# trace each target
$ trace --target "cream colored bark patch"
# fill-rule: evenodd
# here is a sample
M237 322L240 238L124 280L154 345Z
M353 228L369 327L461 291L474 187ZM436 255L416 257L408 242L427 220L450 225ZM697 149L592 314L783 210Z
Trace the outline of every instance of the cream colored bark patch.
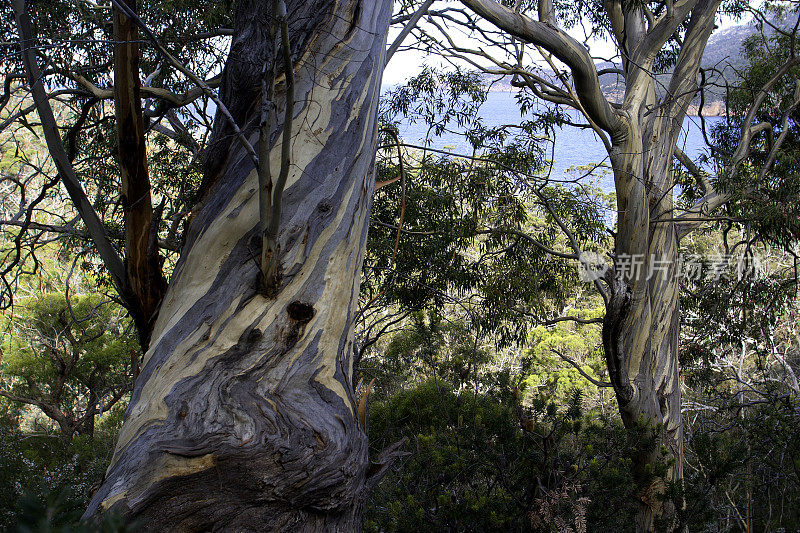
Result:
M135 493L131 490L122 490L117 492L113 489L107 498L101 503L101 507L106 510L119 500L127 499L130 505L135 505L142 494L149 486L165 479L191 475L213 467L216 463L213 455L207 454L199 457L192 458L169 455L162 455L147 467L147 471L137 476L137 484L144 489ZM146 484L141 484L141 480L146 480Z

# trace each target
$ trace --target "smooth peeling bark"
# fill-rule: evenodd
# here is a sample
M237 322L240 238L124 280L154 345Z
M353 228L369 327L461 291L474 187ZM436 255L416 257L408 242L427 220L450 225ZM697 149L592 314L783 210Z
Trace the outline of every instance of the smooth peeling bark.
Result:
M190 225L187 242L161 308L106 479L90 503L86 517L109 509L141 522L146 531L359 531L369 464L366 435L358 419L352 381L352 320L356 306L374 179L371 172L376 144L376 117L391 0L318 2L324 13L298 42L303 42L295 63L296 112L293 123L292 168L283 196L284 207L280 225L281 287L273 300L258 293L259 232L257 174L253 162L235 142L225 169L212 185ZM280 131L274 132L270 159L275 174L280 164ZM249 128L251 143L259 139L257 130ZM299 2L291 2L288 11L291 19ZM276 100L282 98L280 78Z
M643 133L637 128L631 128L627 142L613 151L612 156L618 199L618 233L615 241L616 271L609 277L610 297L603 329L603 341L609 374L615 390L623 423L638 435L653 434L654 443L645 437L634 450L632 460L633 474L642 487L638 497L637 531L653 531L655 521L665 515L668 522L674 520L673 505L663 503L662 496L667 482L682 483L683 433L678 356L679 326L679 264L677 227L672 219L673 201L668 191L672 186L673 176L664 154L671 152L669 136L664 143L661 137ZM664 478L653 476L654 468L660 461L668 464Z
M610 282L611 294L603 329L603 342L610 376L615 388L622 420L641 440L632 458L633 473L642 487L638 500L636 532L652 532L657 526L669 532L680 527L674 504L684 508L684 502L664 502L666 483L683 484L684 439L678 354L680 334L680 262L679 251L680 235L673 198L675 180L672 165L676 145L688 105L698 89L697 76L702 53L714 27L715 14L720 2L716 0L698 0L689 16L689 24L665 100L656 103L653 77L639 75L644 70L633 65L622 111L628 118L628 130L622 142L616 141L610 154L614 172L617 197L618 225L615 242L616 274ZM665 463L667 473L662 477L653 476L657 463ZM640 436L646 432L653 432L654 442ZM621 268L621 258L629 262L627 268ZM637 273L631 261L639 261Z

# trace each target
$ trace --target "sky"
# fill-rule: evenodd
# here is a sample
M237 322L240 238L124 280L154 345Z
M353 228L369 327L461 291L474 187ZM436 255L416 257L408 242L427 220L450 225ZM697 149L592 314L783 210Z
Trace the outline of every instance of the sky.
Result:
M445 62L438 56L427 56L418 50L400 50L392 58L383 74L383 85L395 85L403 82L421 71L424 65L435 67L452 68L450 64ZM615 53L613 43L607 40L593 40L588 44L593 55L603 57L609 57ZM744 24L743 20L736 21L728 17L721 17L717 24L720 30L738 24ZM584 37L583 32L576 27L567 32L578 40L583 41ZM391 30L387 41L391 44L402 28L398 27ZM462 36L463 43L468 46L477 42ZM407 42L411 40L414 36L408 36Z

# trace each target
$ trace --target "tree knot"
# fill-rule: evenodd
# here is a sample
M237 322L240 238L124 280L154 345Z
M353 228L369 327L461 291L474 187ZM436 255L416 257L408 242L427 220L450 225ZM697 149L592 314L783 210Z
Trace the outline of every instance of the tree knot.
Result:
M288 314L291 319L302 324L308 323L313 318L315 311L312 305L298 301L293 301L286 308Z

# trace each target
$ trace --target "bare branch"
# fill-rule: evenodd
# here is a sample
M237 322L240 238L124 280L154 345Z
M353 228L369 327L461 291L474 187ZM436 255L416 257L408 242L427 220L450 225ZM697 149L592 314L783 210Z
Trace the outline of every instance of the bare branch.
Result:
M285 82L286 86L285 105L280 169L273 191L269 171L265 173L266 181L259 184L269 197L266 204L261 207L262 250L261 259L261 272L263 288L269 296L275 294L278 288L278 265L279 261L278 234L282 208L282 195L288 176L291 163L291 148L292 126L294 115L294 67L291 56L291 49L288 31L288 18L284 0L277 0L274 4L280 28ZM261 141L267 140L266 146L260 145L261 154L268 154L269 146L268 142L269 132L265 136L262 129ZM259 170L269 166L270 162L268 158L259 165ZM273 79L267 82L274 83ZM274 104L272 106L274 114Z
M697 181L703 189L705 195L712 192L713 188L708 178L707 174L702 171L681 149L676 146L673 152L676 158L689 172Z
M562 359L571 365L585 378L593 384L598 387L602 388L609 387L614 387L610 382L600 381L594 378L584 371L578 363L563 354L555 349L551 350L558 355Z
M535 21L499 4L493 0L463 0L463 3L475 12L501 29L522 40L544 48L569 67L572 72L575 83L575 89L582 104L595 122L612 136L615 141L623 139L627 134L627 126L602 93L594 63L586 48L580 43L563 31L544 23Z
M800 57L796 56L788 59L761 88L755 97L742 123L740 138L735 151L728 166L724 171L729 178L737 174L741 165L747 158L751 149L750 145L754 136L761 132L772 128L771 124L767 122L753 123L761 106L768 96L772 87L795 66L800 64ZM702 223L702 217L698 219L697 214L706 215L712 212L729 201L732 196L728 193L720 193L714 190L696 202L693 207L677 219L685 222L679 225L679 237L685 236Z
M235 132L237 138L257 166L258 164L258 158L254 149L241 130L228 109L216 94L206 82L188 69L163 46L155 35L143 21L120 0L111 0L113 4L138 25L160 53L177 69L185 75L194 83L203 90L206 95L214 101L218 108L230 123Z
M528 234L522 231L516 230L509 228L490 228L483 230L479 230L475 232L476 235L493 234L504 234L517 236L526 240L537 248L550 255L565 259L579 260L579 256L576 254L571 254L558 251L544 245Z
M154 217L140 93L138 33L134 22L119 9L113 8L115 44L114 49L114 96L121 188L121 201L124 213L124 240L126 279L132 316L136 324L142 349L146 351L154 318L166 289L166 280L162 272L156 239L150 235L158 229L158 217ZM123 0L133 13L136 9L136 0Z
M164 88L145 86L141 86L140 91L147 96L153 98L157 98L168 103L170 107L184 107L206 93L203 88L198 87L190 89L182 95L176 94ZM79 73L67 73L68 76L77 82L80 86L88 91L95 97L99 99L112 99L114 96L114 87L98 87ZM218 87L220 83L220 77L218 76L204 81L208 86L212 88Z
M413 14L409 20L387 50L385 60L385 64L388 64L392 57L397 51L403 42L417 25L421 19L428 11L434 0L426 0Z

